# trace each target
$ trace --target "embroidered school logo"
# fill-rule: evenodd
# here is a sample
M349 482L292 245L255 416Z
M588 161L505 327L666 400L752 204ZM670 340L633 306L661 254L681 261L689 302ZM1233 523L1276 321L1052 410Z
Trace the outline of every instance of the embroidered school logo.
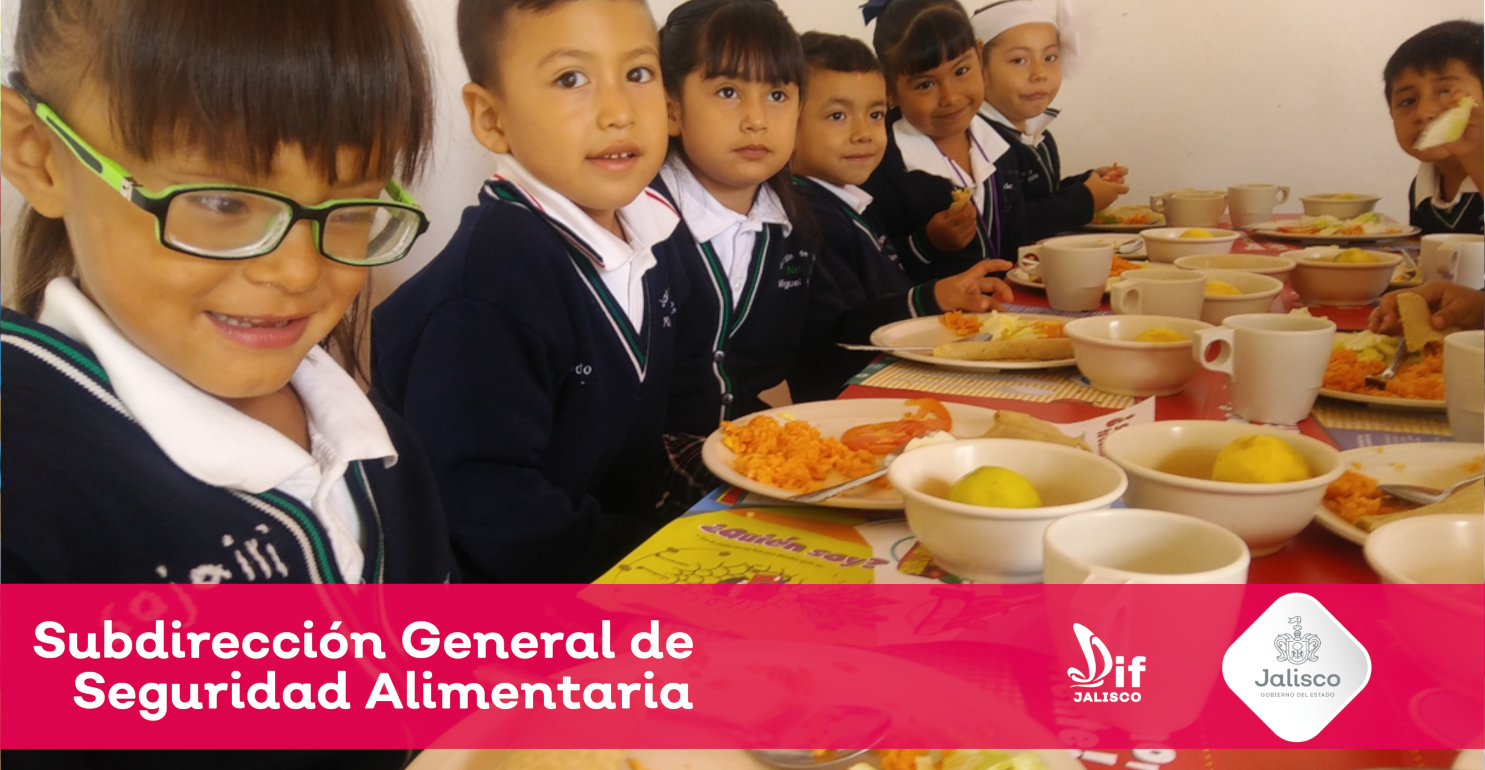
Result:
M1102 688L1111 673L1114 677L1113 689L1126 689L1126 672L1128 675L1128 688L1139 688L1141 684L1141 675L1146 669L1146 656L1134 656L1126 665L1124 656L1111 654L1107 646L1093 631L1079 623L1073 623L1073 630L1083 655L1085 671L1071 666L1067 672L1074 688ZM1074 695L1074 702L1140 702L1140 692L1103 692L1099 693L1079 692Z
M1297 665L1318 660L1317 652L1321 645L1320 639L1315 633L1302 634L1302 619L1300 615L1287 619L1293 628L1293 633L1281 633L1274 639L1274 645L1279 653L1277 660Z
M1367 651L1322 604L1307 594L1293 593L1277 599L1228 649L1223 660L1223 676L1229 688L1279 737L1289 742L1304 742L1315 737L1359 694L1369 681L1372 666ZM1274 635L1275 627L1291 629ZM1322 657L1322 637L1326 640Z

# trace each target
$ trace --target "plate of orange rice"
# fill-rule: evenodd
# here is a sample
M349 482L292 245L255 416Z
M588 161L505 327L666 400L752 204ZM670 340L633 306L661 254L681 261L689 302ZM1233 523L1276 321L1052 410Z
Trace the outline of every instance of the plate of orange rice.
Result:
M1446 488L1461 480L1478 473L1485 467L1485 451L1479 443L1431 442L1364 447L1340 453L1344 473L1328 486L1316 518L1321 526L1353 543L1364 544L1369 533L1351 522L1363 516L1385 514L1418 507L1386 496L1377 489L1378 484L1403 483Z
M725 423L704 442L701 453L704 464L720 481L755 494L779 500L832 486L880 469L887 447L856 448L863 444L846 445L841 438L853 428L874 427L876 438L896 424L900 435L921 437L940 428L954 438L978 437L990 430L995 420L995 409L928 399L840 399L797 404L762 411ZM903 508L902 498L883 478L817 504L822 506L853 509L894 510ZM930 418L927 427L911 424L925 412L919 401L933 401L935 409L947 413L948 425L938 417Z
M1405 362L1385 388L1379 389L1366 385L1365 376L1380 374L1386 367L1386 362L1362 357L1354 350L1345 349L1338 344L1332 352L1319 395L1336 399L1389 408L1445 412L1444 383L1442 368L1442 350L1436 345L1427 346L1423 355L1414 354L1413 358Z

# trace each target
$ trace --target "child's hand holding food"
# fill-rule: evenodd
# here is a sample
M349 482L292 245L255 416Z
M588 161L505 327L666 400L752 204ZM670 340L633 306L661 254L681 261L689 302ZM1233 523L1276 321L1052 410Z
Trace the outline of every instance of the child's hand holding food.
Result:
M1424 298L1433 312L1429 323L1436 329L1441 330L1456 326L1465 329L1479 329L1485 326L1485 293L1471 288L1439 280L1427 282L1416 288L1388 293L1381 298L1379 305L1372 313L1368 321L1368 330L1382 334L1397 334L1401 332L1401 321L1398 309L1398 295L1407 292L1416 293Z
M1106 181L1123 185L1129 169L1120 165L1117 162L1110 166L1099 167L1094 170L1092 175L1099 177Z
M1014 265L1006 260L983 260L961 274L937 281L934 285L934 296L943 312L957 311L985 312L991 310L1004 310L1004 304L1014 300L1011 288L999 278L988 277L988 273L1008 270Z
M957 251L966 247L974 239L979 213L971 200L973 189L955 191L953 204L947 209L936 214L927 224L927 234L934 247L942 251Z
M1093 211L1100 211L1107 208L1121 195L1129 191L1129 187L1121 182L1110 181L1096 171L1088 175L1084 183L1093 197Z

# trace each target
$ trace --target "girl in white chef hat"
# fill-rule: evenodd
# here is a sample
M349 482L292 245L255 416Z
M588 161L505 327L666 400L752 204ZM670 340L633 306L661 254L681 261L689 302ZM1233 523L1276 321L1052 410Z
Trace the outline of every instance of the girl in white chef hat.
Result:
M1032 241L1087 224L1129 188L1123 182L1128 169L1115 164L1063 178L1056 142L1046 129L1059 112L1049 106L1058 93L1064 76L1070 73L1078 52L1079 36L1069 22L1072 16L1066 0L1061 1L1056 16L1033 0L1003 0L977 10L971 19L977 40L982 44L982 66L986 96L979 115L996 129L1015 151L1027 216L1025 239Z

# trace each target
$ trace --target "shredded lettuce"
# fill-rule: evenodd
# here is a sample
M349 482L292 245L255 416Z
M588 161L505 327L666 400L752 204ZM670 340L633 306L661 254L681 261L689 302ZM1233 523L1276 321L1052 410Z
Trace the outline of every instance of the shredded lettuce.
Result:
M1353 333L1336 335L1333 348L1337 350L1350 350L1355 352L1359 361L1388 362L1395 354L1401 339L1378 334L1368 331L1362 331Z

